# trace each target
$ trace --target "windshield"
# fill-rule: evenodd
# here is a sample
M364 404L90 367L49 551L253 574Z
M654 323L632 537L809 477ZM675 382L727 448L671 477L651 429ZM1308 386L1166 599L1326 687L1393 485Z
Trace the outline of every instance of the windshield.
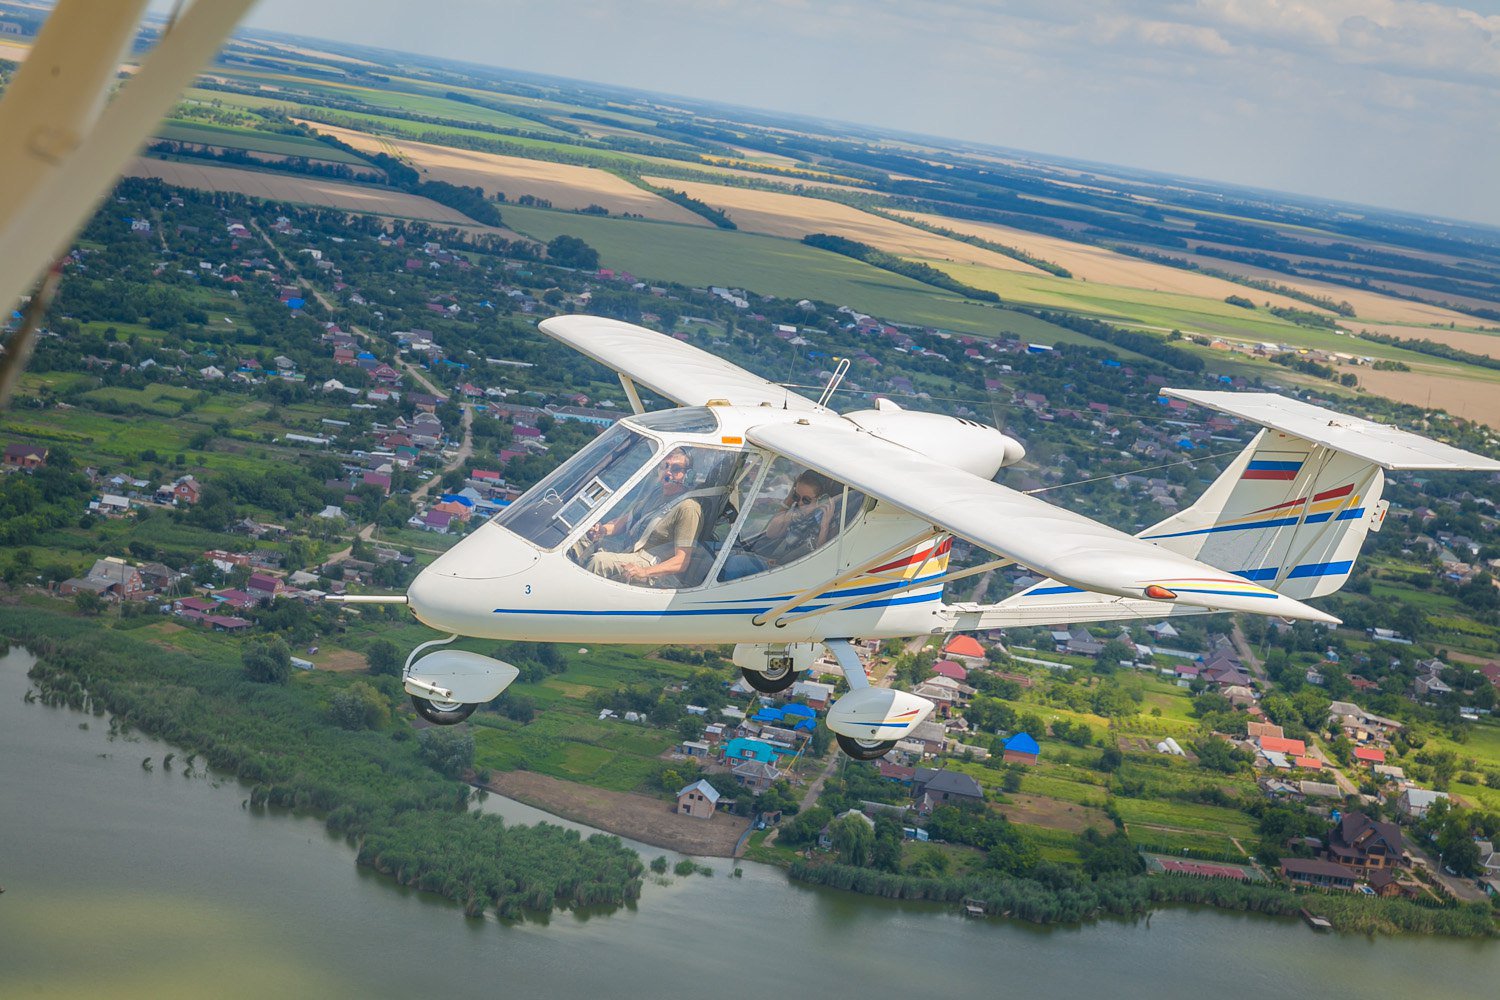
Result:
M569 552L572 559L594 573L634 585L670 589L700 586L715 561L758 470L758 457L747 460L745 452L684 444L663 454L654 471L616 499L600 521L596 522Z
M654 441L621 425L616 425L591 442L498 516L496 522L543 549L551 549L561 543L574 528L604 505L631 476L648 464L657 447Z

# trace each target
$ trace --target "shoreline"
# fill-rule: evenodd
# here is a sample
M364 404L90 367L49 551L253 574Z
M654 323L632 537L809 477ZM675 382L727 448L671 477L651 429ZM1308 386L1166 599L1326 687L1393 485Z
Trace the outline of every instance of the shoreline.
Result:
M706 820L677 814L666 801L634 793L612 791L519 770L491 773L488 784L470 784L552 814L626 839L691 856L737 858L736 847L751 820L721 812Z

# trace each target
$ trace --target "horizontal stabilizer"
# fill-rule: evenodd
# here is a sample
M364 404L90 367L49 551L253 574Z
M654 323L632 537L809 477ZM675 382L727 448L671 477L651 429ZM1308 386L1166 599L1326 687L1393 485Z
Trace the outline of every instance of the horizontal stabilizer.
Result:
M1347 415L1277 394L1187 390L1166 388L1160 391L1163 396L1180 399L1252 421L1257 424L1356 457L1387 470L1477 471L1500 471L1500 461L1480 456L1394 427Z

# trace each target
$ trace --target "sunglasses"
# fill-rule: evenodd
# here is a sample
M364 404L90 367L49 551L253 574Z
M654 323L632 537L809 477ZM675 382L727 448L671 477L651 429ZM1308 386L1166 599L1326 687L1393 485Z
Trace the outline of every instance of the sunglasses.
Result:
M816 497L797 494L794 494L791 499L792 503L797 506L805 506L814 504L818 501Z
M687 465L662 465L661 469L662 475L672 478L684 478L687 473Z

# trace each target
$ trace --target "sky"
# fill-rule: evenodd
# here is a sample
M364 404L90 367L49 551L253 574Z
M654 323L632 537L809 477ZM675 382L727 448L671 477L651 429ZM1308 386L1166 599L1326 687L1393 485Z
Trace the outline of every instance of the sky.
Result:
M315 0L261 0L245 23L251 26L770 110L993 144L1012 148L1500 225L1500 1L1332 0L577 0Z

